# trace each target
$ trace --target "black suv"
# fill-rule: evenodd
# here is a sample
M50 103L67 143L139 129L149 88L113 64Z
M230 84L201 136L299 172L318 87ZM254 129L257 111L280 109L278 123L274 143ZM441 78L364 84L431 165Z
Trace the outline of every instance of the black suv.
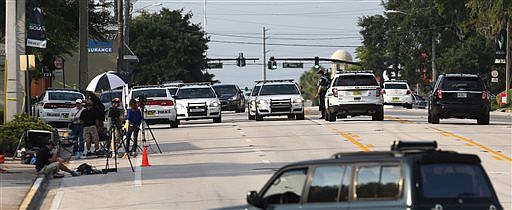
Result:
M212 86L218 96L219 99L221 103L221 110L224 111L234 111L237 113L241 112L245 112L245 98L243 93L237 85L231 84L217 84Z
M490 106L488 92L481 78L476 75L464 74L445 74L439 76L435 85L432 90L428 111L428 123L438 124L441 119L450 118L473 119L477 119L478 124L486 125L489 124L490 116Z
M399 142L391 147L391 151L385 151L341 153L335 154L333 158L295 163L285 166L276 172L273 176L264 186L260 192L252 191L247 194L247 202L251 205L249 209L259 208L264 209L380 209L384 210L425 209L458 209L462 210L503 209L499 201L488 176L481 164L478 156L470 154L460 154L456 152L437 150L437 142Z

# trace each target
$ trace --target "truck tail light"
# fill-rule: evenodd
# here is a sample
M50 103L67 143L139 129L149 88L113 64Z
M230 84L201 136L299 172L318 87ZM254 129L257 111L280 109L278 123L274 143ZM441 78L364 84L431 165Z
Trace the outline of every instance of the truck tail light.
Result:
M437 97L440 99L442 99L442 91L443 90L439 89L437 91Z
M332 88L332 90L334 97L338 97L338 89L336 88Z
M376 91L376 96L380 96L380 95L385 93L382 92L386 92L382 89L380 88L377 88Z
M407 90L406 95L408 95L412 94L411 90Z

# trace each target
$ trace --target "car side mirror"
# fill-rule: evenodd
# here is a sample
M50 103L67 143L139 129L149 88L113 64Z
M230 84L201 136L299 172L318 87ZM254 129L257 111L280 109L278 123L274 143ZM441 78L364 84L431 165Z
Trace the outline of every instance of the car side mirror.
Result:
M247 203L253 206L258 207L262 207L261 202L261 201L257 192L258 191L251 191L247 193L247 198L246 196Z

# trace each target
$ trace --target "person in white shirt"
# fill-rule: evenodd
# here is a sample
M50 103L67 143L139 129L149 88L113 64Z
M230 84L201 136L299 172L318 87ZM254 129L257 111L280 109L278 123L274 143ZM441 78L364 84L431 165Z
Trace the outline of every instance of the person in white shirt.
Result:
M70 127L72 130L72 134L73 138L77 138L78 140L78 147L76 151L75 152L75 157L77 158L81 158L83 154L84 149L83 128L83 123L80 117L81 114L84 109L82 99L77 99L76 102L76 106L70 110L70 114L69 115L71 119L71 122Z

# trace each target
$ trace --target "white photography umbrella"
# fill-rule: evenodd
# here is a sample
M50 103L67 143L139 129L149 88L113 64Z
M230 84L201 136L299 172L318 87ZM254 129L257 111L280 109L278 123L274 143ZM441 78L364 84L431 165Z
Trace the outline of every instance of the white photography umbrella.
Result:
M97 76L91 80L86 89L86 90L90 91L95 92L103 90L110 90L124 86L126 83L118 76L113 73L115 72L106 72Z

